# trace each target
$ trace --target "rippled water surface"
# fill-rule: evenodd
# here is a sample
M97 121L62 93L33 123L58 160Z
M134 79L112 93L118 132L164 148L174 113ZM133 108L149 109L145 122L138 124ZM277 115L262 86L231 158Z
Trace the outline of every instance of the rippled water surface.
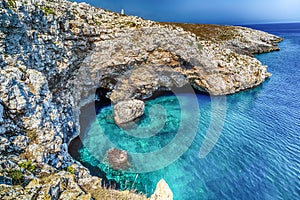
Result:
M279 44L281 51L256 56L262 63L269 66L268 70L274 75L257 88L226 97L226 118L220 137L213 149L205 158L199 158L199 151L205 137L211 118L212 109L211 100L207 95L197 94L200 111L200 120L197 133L190 147L179 159L162 169L148 173L142 173L138 174L126 172L114 171L108 168L106 164L95 159L94 152L103 156L109 147L107 143L103 143L103 135L99 134L99 123L107 138L117 147L133 152L145 152L159 150L169 143L175 136L182 116L177 97L169 95L150 100L146 104L146 115L138 122L141 127L151 123L151 129L161 126L161 121L166 121L165 125L158 134L150 138L137 139L123 131L114 124L112 117L112 108L108 106L98 111L97 119L89 126L88 137L84 138L83 144L89 144L89 148L81 147L78 151L78 159L90 166L97 167L107 174L107 178L116 181L121 189L128 189L135 188L149 195L154 191L156 183L163 177L174 193L174 199L182 200L195 199L300 199L300 63L300 24L278 25L266 25L252 26L281 36L286 39ZM156 117L149 119L150 108L158 104L165 109L152 109ZM183 94L184 101L189 102L189 94Z

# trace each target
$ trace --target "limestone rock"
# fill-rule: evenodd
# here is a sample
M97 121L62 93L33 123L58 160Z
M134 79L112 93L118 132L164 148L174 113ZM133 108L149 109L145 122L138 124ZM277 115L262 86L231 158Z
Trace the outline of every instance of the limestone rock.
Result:
M42 198L49 197L52 199L72 199L75 197L82 198L86 196L85 192L81 190L81 189L77 184L75 181L74 175L71 174L63 171L58 173L57 173L44 178L31 180L27 186L25 187L26 191L31 189L39 191L36 195L38 198Z
M118 80L112 92L109 97L113 102L117 102L132 98L146 99L152 96L154 92L162 90L170 91L175 87L182 87L188 83L188 79L181 73L177 71L173 68L168 66L140 66L131 70L116 79Z
M60 192L60 185L59 183L56 185L54 185L50 187L48 195L49 194L51 197L51 199L56 200L58 200L61 190Z
M0 136L0 152L5 152L6 150L10 145L10 143L7 138Z
M143 101L134 99L133 100L123 101L118 102L115 106L114 104L114 119L116 123L116 124L120 125L125 124L134 120L143 115L144 113L145 106Z
M25 150L25 149L28 145L29 144L29 140L28 137L21 135L17 136L16 136L13 141L13 143L12 141L13 147L16 151Z
M157 184L156 188L153 194L152 196L151 194L150 200L172 200L173 198L173 194L171 190L168 185L164 179L161 179Z
M2 176L0 173L0 184L12 185L12 179L9 177Z

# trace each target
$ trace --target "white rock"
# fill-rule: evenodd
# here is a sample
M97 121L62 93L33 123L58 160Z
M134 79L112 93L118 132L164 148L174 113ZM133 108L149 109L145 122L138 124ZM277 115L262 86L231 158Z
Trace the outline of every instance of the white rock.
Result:
M8 146L9 146L9 144L8 140L4 137L0 136L0 152L3 151L5 151Z
M161 179L158 183L156 187L155 191L153 195L151 195L150 200L172 200L173 198L173 194L169 186L164 179Z
M28 146L29 142L29 141L28 137L21 135L17 136L16 136L12 143L13 143L15 149L18 150L23 150Z

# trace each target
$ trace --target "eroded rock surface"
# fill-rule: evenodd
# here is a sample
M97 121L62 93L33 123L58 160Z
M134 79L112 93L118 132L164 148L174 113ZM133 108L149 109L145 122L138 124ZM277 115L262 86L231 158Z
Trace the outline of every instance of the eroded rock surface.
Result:
M132 121L136 119L144 114L144 108L145 106L143 101L134 99L135 100L122 101L118 102L115 106L114 104L114 119L116 123L116 124L120 125L125 124Z
M249 56L249 52L265 52L277 49L275 44L280 38L260 31L239 27L230 27L234 33L229 40L221 43L214 40L200 37L179 27L164 25L132 16L121 15L81 3L70 2L63 0L48 1L44 0L27 1L14 0L10 1L0 1L0 143L0 180L7 185L1 185L0 198L5 199L9 197L23 199L37 197L36 190L43 191L41 198L52 198L71 199L75 196L89 199L89 194L96 199L100 199L104 196L111 197L104 192L102 197L98 195L102 190L97 177L90 176L88 171L74 161L67 151L70 140L79 135L80 126L79 121L80 107L94 100L96 88L102 87L110 90L108 96L114 104L124 101L149 98L157 90L167 90L189 84L195 88L213 95L222 95L229 94L257 86L270 76L266 68L256 59ZM120 200L123 196L145 199L145 196L112 191ZM73 165L71 176L60 171ZM129 119L139 116L141 112L127 111L133 115ZM26 188L23 184L37 179L37 181ZM52 177L50 183L44 181L47 176Z

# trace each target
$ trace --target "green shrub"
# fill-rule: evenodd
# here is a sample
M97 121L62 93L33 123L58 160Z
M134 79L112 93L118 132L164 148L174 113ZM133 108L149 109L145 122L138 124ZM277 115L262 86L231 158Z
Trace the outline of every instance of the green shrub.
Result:
M72 174L75 174L75 169L71 166L69 166L65 168L65 172L66 171Z
M21 68L21 67L17 68L24 74L26 75L27 73L27 71Z
M130 27L136 27L138 25L134 22L129 21L125 23L127 24L126 25Z
M32 172L36 169L36 165L31 163L33 162L31 160L27 160L29 161L19 163L19 165L18 163L19 167L26 169L31 172Z
M53 9L47 6L45 7L40 8L44 11L45 15L50 15L51 14L56 15L56 14Z
M95 21L95 25L98 26L102 25L101 24L101 22L99 21Z
M12 170L8 171L9 178L10 176L12 179L13 186L14 185L20 185L24 182L24 178L23 175L20 170Z
M203 45L199 44L198 45L198 49L201 51L203 49Z
M14 0L9 0L7 1L9 8L16 8L16 1Z

